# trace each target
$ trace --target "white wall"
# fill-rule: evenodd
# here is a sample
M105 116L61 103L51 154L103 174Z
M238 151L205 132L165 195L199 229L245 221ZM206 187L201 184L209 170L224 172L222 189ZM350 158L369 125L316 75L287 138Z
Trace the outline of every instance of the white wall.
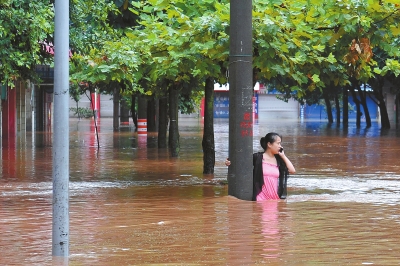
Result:
M113 100L112 95L105 95L101 94L100 97L100 113L101 117L112 117L113 115ZM81 107L86 108L90 108L90 102L87 96L84 94L85 95L81 95L81 97L79 101L78 102L78 106ZM71 97L69 100L69 107L72 108L76 108L76 103ZM70 117L78 117L73 115L75 114L74 113L70 111ZM89 92L88 95L90 95Z
M258 102L258 110L259 120L268 119L299 119L299 103L291 98L287 103L277 98L275 94L260 94Z

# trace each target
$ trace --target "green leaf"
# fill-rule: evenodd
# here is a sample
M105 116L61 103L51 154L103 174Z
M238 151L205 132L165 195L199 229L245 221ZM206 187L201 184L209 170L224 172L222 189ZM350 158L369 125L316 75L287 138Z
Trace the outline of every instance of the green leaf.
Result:
M280 46L281 51L285 53L289 53L288 46L287 44L282 44L281 48Z
M313 82L317 83L321 81L319 77L320 76L315 74L311 76L313 77L312 78Z

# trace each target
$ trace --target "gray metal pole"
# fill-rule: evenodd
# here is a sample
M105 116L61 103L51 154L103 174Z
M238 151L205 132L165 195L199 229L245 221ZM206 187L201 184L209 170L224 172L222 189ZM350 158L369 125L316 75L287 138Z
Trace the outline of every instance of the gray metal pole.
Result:
M253 105L252 101L253 97L252 62L252 0L231 0L230 5L230 42L229 77L229 156L231 163L228 170L228 194L244 200L252 200L252 188L253 184L252 173L253 164L252 160L253 146Z
M55 56L54 79L54 113L53 146L53 208L52 231L52 256L68 257L69 253L69 108L69 14L69 1L65 0L55 0Z

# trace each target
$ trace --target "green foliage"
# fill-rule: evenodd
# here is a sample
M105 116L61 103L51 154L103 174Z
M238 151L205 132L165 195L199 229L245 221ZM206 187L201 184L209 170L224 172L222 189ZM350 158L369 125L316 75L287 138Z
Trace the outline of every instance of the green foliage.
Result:
M117 15L122 10L128 10L135 15L133 26L123 28L123 30L109 31L109 35L101 37L108 40L101 41L101 45L93 46L86 50L85 54L74 54L71 63L71 77L74 82L87 82L96 87L115 82L124 84L124 95L138 92L149 95L164 95L171 84L180 89L185 100L181 106L181 112L193 112L192 104L199 102L199 96L189 100L188 95L195 95L191 91L202 91L203 81L210 76L221 82L226 84L226 70L228 62L229 40L226 29L229 24L229 13L228 2L221 1L216 3L209 1L200 2L180 0L176 1L114 1L115 5L114 9L120 11L113 13ZM108 22L103 18L96 21L95 25L104 25ZM88 15L75 16L84 20ZM112 28L120 28L114 24L106 26ZM80 7L80 12L84 13L87 8ZM82 6L89 5L91 1ZM109 7L108 12L113 9ZM85 25L85 21L80 24ZM166 86L161 84L170 84Z
M191 90L191 94L181 94L179 98L179 109L182 114L191 114L195 113L199 111L198 108L200 105L201 100L204 96L204 91L197 91L193 90L192 92Z
M351 77L365 82L374 77L375 72L384 75L389 72L395 74L396 63L388 62L385 66L385 70L374 68L377 59L370 48L382 47L382 54L390 56L392 60L399 62L399 46L393 43L399 39L399 4L394 1L353 1L349 0L337 1L306 0L291 2L275 0L277 1L254 1L253 24L255 38L254 45L254 65L259 71L259 79L271 82L282 92L288 97L305 100L311 96L310 102L315 102L313 91L317 89L320 91L325 90L332 85L337 86L348 84Z
M73 55L70 61L71 82L75 84L86 83L88 88L109 92L116 86L122 88L124 96L139 93L159 97L164 96L169 87L179 88L183 102L189 103L181 105L181 111L190 113L192 101L197 103L206 79L211 77L218 83L227 83L226 73L229 67L229 1L161 0L140 1L130 0L71 0L70 5L70 43ZM285 95L285 99L292 97L302 101L313 102L329 87L341 87L350 83L350 78L364 82L384 75L395 83L400 73L400 48L399 44L400 26L400 8L397 0L374 1L333 0L302 0L296 1L274 0L265 1L255 0L253 4L253 65L257 81L272 84ZM42 51L40 43L44 41L52 41L53 23L53 6L45 1L10 0L0 2L0 82L11 84L17 78L35 78L35 64L52 62L52 57ZM83 90L76 85L69 90L76 101Z
M42 63L51 62L52 58L44 50L43 42L45 42L53 32L53 10L51 5L45 1L10 0L1 2L0 13L0 83L7 84L13 87L13 81L19 78L24 79L38 80L38 77L35 72L35 66Z
M132 27L137 25L138 18L138 14L135 12L131 12L130 8L132 8L137 1L133 0L114 0L114 2L117 7L119 12L109 12L108 16L108 20L111 25L115 28L123 28Z
M77 108L72 107L68 109L73 112L73 113L79 117L89 118L93 117L93 110L89 109L91 108L83 107L75 107Z
M70 46L74 54L76 53L88 55L91 49L99 49L103 46L104 42L111 41L121 38L122 33L112 27L109 22L109 14L115 14L119 12L117 7L110 1L103 0L97 1L90 0L86 1L78 0L72 0L70 3Z
M79 101L83 92L82 91L77 83L70 83L69 94L72 99L76 102L80 102Z

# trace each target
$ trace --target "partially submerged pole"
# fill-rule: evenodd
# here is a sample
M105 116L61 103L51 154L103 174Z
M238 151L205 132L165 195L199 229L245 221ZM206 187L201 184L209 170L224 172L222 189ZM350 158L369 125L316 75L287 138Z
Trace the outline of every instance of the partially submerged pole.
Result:
M69 253L69 108L69 14L69 1L61 0L55 0L55 50L54 83L54 107L53 152L53 201L52 205L53 209L52 230L52 256L68 257Z
M253 181L252 176L253 130L253 100L252 59L252 0L231 0L230 5L230 47L229 70L229 156L231 163L228 170L228 194L244 200L252 200L252 185Z

